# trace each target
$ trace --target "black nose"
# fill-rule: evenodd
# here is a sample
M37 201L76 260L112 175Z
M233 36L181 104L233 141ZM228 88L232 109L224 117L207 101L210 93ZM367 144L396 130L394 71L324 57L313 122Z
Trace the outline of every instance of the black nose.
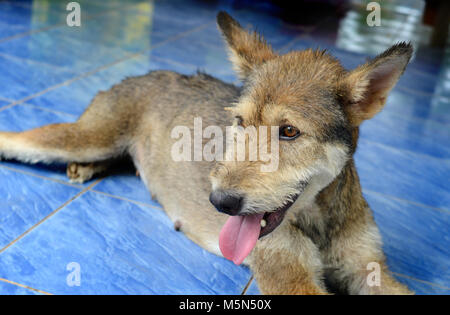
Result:
M236 215L241 211L243 197L235 192L229 192L221 190L216 190L211 193L209 198L210 202L214 205L219 212L225 213L229 215Z

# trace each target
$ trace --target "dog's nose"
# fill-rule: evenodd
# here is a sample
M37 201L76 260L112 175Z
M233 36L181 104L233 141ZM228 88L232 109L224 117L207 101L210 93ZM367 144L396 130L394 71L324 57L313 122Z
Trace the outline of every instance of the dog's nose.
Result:
M215 207L218 211L230 215L236 215L241 211L243 197L235 192L229 192L221 190L216 190L211 193L209 199L210 201Z

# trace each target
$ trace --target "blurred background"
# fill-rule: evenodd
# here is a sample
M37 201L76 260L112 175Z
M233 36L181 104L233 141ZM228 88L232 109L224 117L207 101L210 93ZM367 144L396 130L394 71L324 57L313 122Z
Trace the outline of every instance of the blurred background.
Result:
M0 130L20 131L51 123L75 121L98 91L108 89L126 77L144 74L151 70L166 69L188 74L201 70L230 83L240 84L229 63L224 44L215 24L217 11L225 10L247 28L259 30L278 53L309 48L326 49L340 60L346 69L352 69L399 41L411 41L415 48L413 60L389 97L384 111L362 125L360 142L355 158L365 196L373 210L382 235L388 263L396 278L420 294L450 294L450 288L450 127L450 70L449 1L394 0L378 1L380 26L368 26L368 15L374 13L370 1L318 0L289 1L175 0L78 0L81 26L68 26L68 1L56 0L0 1ZM0 294L258 294L259 290L249 270L206 252L173 229L173 225L130 167L124 167L107 176L79 185L67 182L64 165L25 165L12 161L0 161ZM71 263L81 266L81 286L67 284Z

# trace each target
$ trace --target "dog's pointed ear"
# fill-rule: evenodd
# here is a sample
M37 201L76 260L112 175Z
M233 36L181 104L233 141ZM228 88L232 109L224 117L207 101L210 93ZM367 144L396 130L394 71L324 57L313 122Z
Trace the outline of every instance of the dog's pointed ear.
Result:
M245 80L253 69L257 66L262 64L267 61L276 57L276 55L271 48L262 37L255 32L250 33L243 29L238 22L225 12L221 11L217 16L217 23L228 45L230 52L230 59L238 74L241 79Z
M369 119L382 110L389 92L393 88L404 71L412 55L413 51L412 44L402 42L393 46L372 60L350 72L344 79L344 96L346 103L344 107L350 122L354 126L359 126L364 120Z

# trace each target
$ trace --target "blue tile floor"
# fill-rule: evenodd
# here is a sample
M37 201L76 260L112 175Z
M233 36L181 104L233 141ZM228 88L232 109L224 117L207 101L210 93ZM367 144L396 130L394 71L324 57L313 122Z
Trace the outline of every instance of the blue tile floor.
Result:
M326 47L350 69L384 49L375 47L372 51L355 50L341 38L343 23L334 17L319 18L313 23L288 24L263 5L237 5L235 1L156 1L81 0L82 27L67 27L65 1L0 1L0 130L19 131L50 123L75 121L98 91L107 89L128 76L139 75L155 69L168 69L188 74L200 69L226 81L239 84L227 58L224 45L215 24L215 14L225 9L245 26L258 28L279 52L310 47ZM252 279L250 271L205 251L174 230L172 224L132 171L123 171L79 185L68 183L63 165L25 165L12 161L1 161L0 166L0 294L259 294L257 285ZM362 126L356 161L365 195L373 210L382 234L389 266L397 278L419 294L450 294L450 53L422 47L388 100L384 111ZM81 272L81 286L69 286L70 265L77 262Z

